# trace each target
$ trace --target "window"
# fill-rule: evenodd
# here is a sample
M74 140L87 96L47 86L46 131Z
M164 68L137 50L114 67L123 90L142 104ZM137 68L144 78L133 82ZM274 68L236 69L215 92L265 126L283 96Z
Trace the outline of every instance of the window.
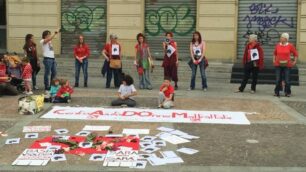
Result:
M5 52L6 50L6 22L7 24L6 19L6 1L4 0L0 0L0 52Z

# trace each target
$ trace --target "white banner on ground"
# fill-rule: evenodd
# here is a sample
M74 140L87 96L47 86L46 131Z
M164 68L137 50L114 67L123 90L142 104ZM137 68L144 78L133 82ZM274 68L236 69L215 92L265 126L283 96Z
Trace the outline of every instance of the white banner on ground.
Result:
M55 119L70 119L93 120L98 120L121 121L149 122L158 122L181 123L200 123L223 124L251 125L249 121L246 117L244 112L215 111L200 111L180 110L170 109L172 110L156 109L150 109L128 108L117 108L119 109L111 108L87 107L66 107L54 106L48 113L44 114L41 118Z

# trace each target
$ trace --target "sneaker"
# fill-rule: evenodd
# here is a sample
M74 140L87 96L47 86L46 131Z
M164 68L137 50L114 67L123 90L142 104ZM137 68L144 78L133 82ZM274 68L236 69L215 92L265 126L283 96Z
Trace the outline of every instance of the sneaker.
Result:
M255 94L255 91L253 90L250 91L251 94Z
M87 83L86 83L84 83L84 87L86 87L87 89L88 85Z
M178 86L176 84L175 89L176 90L178 90Z
M79 84L77 83L75 83L74 87L79 87Z
M71 101L71 99L69 99L68 98L67 103L70 103Z
M27 92L26 91L26 95L33 95L33 92L31 91Z
M33 90L39 90L39 89L36 85L35 87L34 85Z
M206 92L207 90L207 88L204 88L203 91Z
M191 91L195 89L192 88L188 88L187 91Z
M285 94L285 97L291 97L291 94Z
M239 90L237 90L233 93L242 93L242 91L238 89Z

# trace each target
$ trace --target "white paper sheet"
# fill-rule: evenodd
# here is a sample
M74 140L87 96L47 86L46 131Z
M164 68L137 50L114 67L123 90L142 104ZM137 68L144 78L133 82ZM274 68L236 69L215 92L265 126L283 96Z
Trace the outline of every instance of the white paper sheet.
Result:
M92 154L89 160L92 161L104 161L104 160L106 156L105 154Z
M51 159L52 162L62 161L66 161L67 160L65 154L54 154Z
M175 135L170 135L164 134L158 137L162 138L161 139L166 141L172 144L180 144L190 142L189 140L179 137Z
M38 138L38 133L26 133L25 136L25 138L29 139L33 139Z
M191 148L190 148L181 148L176 151L178 152L184 153L190 155L200 152L199 151Z
M112 55L120 55L119 46L120 45L114 44L112 46Z
M24 126L23 128L23 132L47 132L51 131L51 126Z
M152 141L158 137L155 136L145 136L139 140L143 141L147 141L146 142Z
M138 135L145 134L149 134L150 132L150 130L148 129L123 129L123 132L121 133L129 135L132 134L140 134Z
M75 134L78 136L87 136L92 132L88 131L81 131Z
M19 144L20 142L20 138L10 138L12 139L7 139L5 143L6 144Z
M69 131L67 129L63 128L62 129L58 129L54 130L57 134L67 134Z
M171 128L166 127L162 127L164 126L157 128L157 130L165 132L170 132L176 130Z
M86 125L83 129L83 131L110 131L108 130L112 127L110 126L98 126L90 125Z
M251 61L259 60L259 54L258 49L251 49L250 51L251 57Z

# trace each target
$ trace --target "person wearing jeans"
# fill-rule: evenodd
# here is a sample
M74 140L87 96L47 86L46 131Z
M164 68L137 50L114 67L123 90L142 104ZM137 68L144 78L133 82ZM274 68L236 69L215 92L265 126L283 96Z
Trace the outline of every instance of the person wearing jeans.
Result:
M204 41L202 39L200 32L197 31L193 33L192 43L191 41L190 46L190 52L191 58L189 64L192 70L192 75L191 79L190 88L187 90L194 90L195 88L195 81L197 69L199 67L202 80L202 89L205 91L207 91L207 81L205 71L205 58L204 54L205 54L206 45Z
M88 85L88 58L90 54L90 51L87 44L85 44L84 40L84 36L80 35L78 44L76 45L74 49L75 63L75 87L78 87L79 85L79 81L80 69L82 68L83 73L84 77L84 87L87 87Z
M291 68L296 65L298 56L298 52L292 44L288 42L289 40L289 35L288 33L284 33L281 35L280 42L275 46L273 62L275 67L276 81L275 83L274 96L280 97L280 92L279 94L281 87L283 77L285 81L285 94L286 98L291 96L291 91L290 74ZM294 59L292 62L291 59L291 53L294 57Z
M262 70L264 66L264 55L263 50L261 46L257 41L257 35L253 34L252 34L250 35L249 36L249 43L246 45L243 58L244 72L243 80L242 81L240 86L236 92L236 93L243 92L247 84L251 74L252 74L252 78L251 91L250 93L254 94L256 92L256 88L258 75L259 70Z
M40 42L42 46L43 58L44 56L43 63L45 67L44 80L45 91L46 90L47 92L50 88L50 81L52 81L56 76L57 71L56 68L57 63L56 65L54 50L53 47L52 42L51 42L58 33L60 31L55 31L53 35L51 35L51 32L47 30L42 33L42 39ZM49 80L49 76L51 73L51 80Z

